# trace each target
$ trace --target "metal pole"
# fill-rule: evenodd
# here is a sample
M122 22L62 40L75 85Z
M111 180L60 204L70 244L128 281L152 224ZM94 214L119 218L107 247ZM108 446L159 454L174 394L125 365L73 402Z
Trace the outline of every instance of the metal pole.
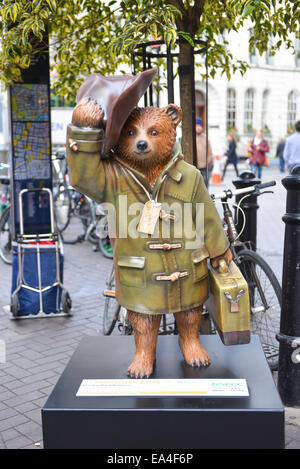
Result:
M244 242L249 241L251 244L251 248L256 251L257 227L257 211L259 207L257 200L257 196L253 195L249 195L241 202L240 207L244 211L246 219L244 228L241 234L239 239ZM232 181L234 185L237 189L249 187L253 185L261 182L255 175L252 171L243 171L239 177ZM235 219L238 234L242 230L244 223L242 215L236 210L235 216L236 220ZM237 205L245 195L237 195L236 198L236 203Z
M196 122L196 115L195 94L195 68L194 53L194 49L192 46L190 50L191 58L191 64L190 76L191 80L192 102L192 107L191 111L192 115L192 123L193 123L192 127L193 149L193 164L196 168L197 166L197 157L196 136L196 128L195 130Z
M281 314L280 331L277 338L280 344L279 349L278 388L284 405L291 406L300 406L300 311L299 307L300 303L300 233L300 165L297 165L290 176L285 177L282 181L283 186L287 189L286 213L282 218L285 224L284 256L283 261L282 292L282 307Z
M173 66L173 61L171 51L169 45L167 48L167 74L168 94L168 103L174 103L174 85Z

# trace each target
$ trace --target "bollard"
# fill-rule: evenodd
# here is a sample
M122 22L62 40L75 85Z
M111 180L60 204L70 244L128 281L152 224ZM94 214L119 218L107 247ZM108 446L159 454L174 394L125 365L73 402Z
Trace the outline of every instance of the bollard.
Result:
M285 231L282 286L282 305L280 327L280 331L276 338L280 342L279 349L278 390L284 405L291 406L300 406L300 165L297 165L289 176L285 177L282 181L283 186L287 189L286 213L282 218L285 224Z
M249 195L241 202L240 206L243 210L246 218L245 225L244 229L239 239L244 242L248 241L251 245L251 248L256 251L257 225L257 211L259 207L257 200L257 196L253 195ZM261 180L256 178L255 174L251 171L247 170L241 173L239 177L232 181L234 185L237 189L249 187L253 185L261 182ZM238 214L236 209L235 214L237 230L239 234L243 226L244 221L243 217L241 213ZM243 194L236 196L236 203L238 204L241 199L246 195Z

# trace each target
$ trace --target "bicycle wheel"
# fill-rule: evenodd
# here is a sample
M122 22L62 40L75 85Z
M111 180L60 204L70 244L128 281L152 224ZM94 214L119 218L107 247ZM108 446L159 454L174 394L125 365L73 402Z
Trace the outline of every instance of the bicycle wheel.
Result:
M280 285L275 275L269 266L256 252L247 249L239 251L238 255L240 262L239 267L247 282L249 287L249 291L251 312L250 324L252 333L259 335L266 358L271 369L276 370L278 366L279 346L276 336L280 328L280 319L282 294Z
M99 248L104 257L112 259L113 257L113 250L109 237L105 238L99 238L98 241Z
M7 264L12 265L12 246L11 229L10 206L8 206L4 211L1 216L0 221L0 256L3 261Z
M106 296L105 299L103 317L103 335L110 335L112 332L118 319L121 307L115 298L110 296ZM108 292L110 291L115 292L115 281L114 270L113 268L107 283L107 288Z
M57 229L61 235L63 240L67 244L74 244L84 238L85 232L85 227L80 214L81 206L81 195L71 188L67 188L57 193L54 199L54 211Z

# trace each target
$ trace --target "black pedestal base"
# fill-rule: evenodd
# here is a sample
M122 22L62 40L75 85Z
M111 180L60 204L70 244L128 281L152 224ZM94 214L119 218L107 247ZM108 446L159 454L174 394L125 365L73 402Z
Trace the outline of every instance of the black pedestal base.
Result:
M50 448L159 449L242 448L284 448L284 410L257 336L252 336L250 344L235 346L224 346L217 336L201 336L201 342L211 356L212 364L206 368L192 368L184 363L178 344L176 336L159 336L157 351L157 363L153 378L163 379L192 378L246 378L250 397L185 397L181 396L151 397L75 397L83 379L127 379L126 370L134 355L134 338L126 336L99 337L91 336L83 339L70 361L42 410L44 448Z

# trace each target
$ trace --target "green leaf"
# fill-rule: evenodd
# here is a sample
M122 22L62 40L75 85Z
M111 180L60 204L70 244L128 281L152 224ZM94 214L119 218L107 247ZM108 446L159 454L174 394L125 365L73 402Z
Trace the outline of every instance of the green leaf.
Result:
M178 31L178 35L182 36L192 47L195 47L195 44L193 40L189 34L183 31Z
M57 7L57 5L56 0L46 0L50 8L53 13L56 11Z

